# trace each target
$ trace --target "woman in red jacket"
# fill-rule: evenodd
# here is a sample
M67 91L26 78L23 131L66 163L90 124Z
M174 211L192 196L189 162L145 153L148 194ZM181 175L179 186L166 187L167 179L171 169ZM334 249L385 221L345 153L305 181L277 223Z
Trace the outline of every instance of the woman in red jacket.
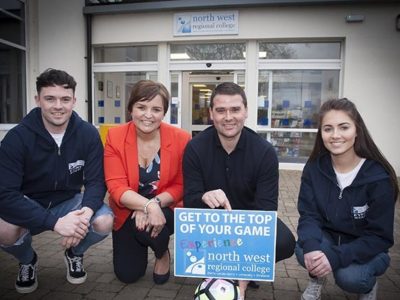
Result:
M148 246L154 251L156 257L153 274L153 279L156 284L162 284L168 281L170 274L170 256L168 248L169 238L174 231L173 207L182 206L183 183L182 174L182 158L184 149L191 136L186 131L161 122L167 111L170 97L168 91L162 84L147 80L142 80L135 85L129 98L128 109L133 121L109 130L106 141L104 154L105 174L106 183L110 196L110 205L115 215L113 235L113 261L115 274L122 282L131 283L136 281L145 274L148 261Z

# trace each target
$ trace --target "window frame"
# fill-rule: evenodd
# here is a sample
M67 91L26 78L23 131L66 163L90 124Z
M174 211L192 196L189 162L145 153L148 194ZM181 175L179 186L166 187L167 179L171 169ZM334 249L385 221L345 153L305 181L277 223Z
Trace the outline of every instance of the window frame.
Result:
M261 71L269 72L268 107L268 119L271 120L272 109L272 91L273 79L272 75L274 71L283 70L325 70L323 71L331 70L335 70L339 71L339 88L338 92L339 98L342 94L343 84L343 70L344 60L343 58L344 40L335 40L332 42L339 42L341 46L340 59L271 59L259 58L257 54L257 64L256 81L258 86ZM255 126L255 131L261 135L265 135L267 140L271 142L271 137L273 132L302 133L317 133L318 129L316 128L272 128L272 121L268 122L268 125L262 125L258 124L258 106L254 106L256 119ZM280 164L283 168L295 168L299 166L303 166L304 162L287 162L279 160ZM267 42L263 40L257 43L257 51L260 52L260 42ZM305 41L312 43L318 43L318 41ZM275 41L271 41L271 43L278 43ZM257 86L257 96L259 92ZM287 43L291 43L291 41L286 41Z
M19 44L0 38L0 44L1 44L23 51L23 60L21 63L22 70L21 71L22 77L17 80L21 80L20 84L22 89L21 94L22 95L21 102L21 113L23 118L27 112L27 78L28 70L27 66L28 58L27 47L28 39L27 35L28 31L27 18L27 6L26 1L20 0L21 5L23 10L23 17L10 12L3 8L0 8L1 12L23 23L21 27L24 31L24 39L23 41L24 45ZM19 122L14 123L0 123L0 132L4 131L5 132L11 129L16 126Z

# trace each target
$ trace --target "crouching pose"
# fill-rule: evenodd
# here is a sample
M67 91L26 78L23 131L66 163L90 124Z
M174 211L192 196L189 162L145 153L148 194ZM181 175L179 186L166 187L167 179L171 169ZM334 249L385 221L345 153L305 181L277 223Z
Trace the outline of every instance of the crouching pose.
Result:
M347 292L359 294L361 299L377 299L377 277L383 274L389 266L390 259L387 251L393 244L394 206L399 192L395 171L382 155L370 136L361 116L353 103L345 99L329 100L323 104L320 111L318 132L314 148L303 172L298 203L300 217L298 227L298 240L295 252L300 264L306 268L310 276L309 284L301 298L306 300L321 299L321 291L327 275L333 273L337 285Z
M18 293L31 293L38 287L37 273L38 257L32 246L32 236L47 230L53 230L63 237L62 244L65 248L64 257L67 268L67 280L73 284L82 284L86 279L87 275L83 267L83 254L92 245L102 240L112 231L113 215L111 209L103 203L106 189L104 184L103 163L103 149L97 129L92 125L82 120L73 110L76 101L75 94L76 81L69 74L60 70L48 69L37 78L37 94L35 98L37 106L17 126L10 130L1 142L0 151L0 247L19 261L19 270L15 286Z
M183 183L182 174L182 158L185 147L190 138L189 134L183 130L170 125L162 121L168 109L170 98L170 94L163 84L149 80L141 80L134 85L128 103L128 110L132 119L126 124L109 129L105 146L105 172L106 182L110 195L110 205L115 214L115 222L112 234L113 242L113 259L114 271L118 279L125 283L133 283L145 275L148 263L148 248L154 250L155 260L153 274L153 281L157 284L164 284L169 280L171 263L169 247L170 236L174 233L174 217L173 208L182 206Z
M248 115L247 98L243 89L235 83L225 82L217 86L211 95L209 112L213 125L196 135L188 144L185 150L183 162L184 186L184 206L195 208L222 208L228 210L236 209L245 210L276 211L278 207L279 175L277 154L271 144L244 125ZM293 255L295 244L295 239L289 228L278 217L276 233L276 262L286 259ZM241 299L245 299L246 287L259 287L254 281L239 280L240 293Z

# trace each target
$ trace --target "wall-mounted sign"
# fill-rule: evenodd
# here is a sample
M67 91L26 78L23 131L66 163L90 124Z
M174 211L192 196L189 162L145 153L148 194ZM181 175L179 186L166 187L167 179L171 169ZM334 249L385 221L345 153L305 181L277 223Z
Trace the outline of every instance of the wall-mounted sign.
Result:
M214 35L227 35L238 34L238 11L212 11L210 12L191 12L174 14L174 36Z
M276 223L277 213L273 211L252 211L234 210L230 211L215 209L199 209L175 208L175 253L174 266L175 276L207 278L225 278L264 281L274 281L275 265Z

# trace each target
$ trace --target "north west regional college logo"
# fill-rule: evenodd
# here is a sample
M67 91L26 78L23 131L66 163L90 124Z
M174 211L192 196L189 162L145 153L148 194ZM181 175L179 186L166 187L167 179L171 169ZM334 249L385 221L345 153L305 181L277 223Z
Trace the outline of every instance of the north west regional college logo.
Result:
M185 269L185 273L189 274L198 275L205 275L206 273L205 255L205 251L201 251L196 252L189 250L185 252L185 264L186 268Z
M192 32L191 23L191 17L189 16L181 16L177 18L177 32L180 33L190 33Z

